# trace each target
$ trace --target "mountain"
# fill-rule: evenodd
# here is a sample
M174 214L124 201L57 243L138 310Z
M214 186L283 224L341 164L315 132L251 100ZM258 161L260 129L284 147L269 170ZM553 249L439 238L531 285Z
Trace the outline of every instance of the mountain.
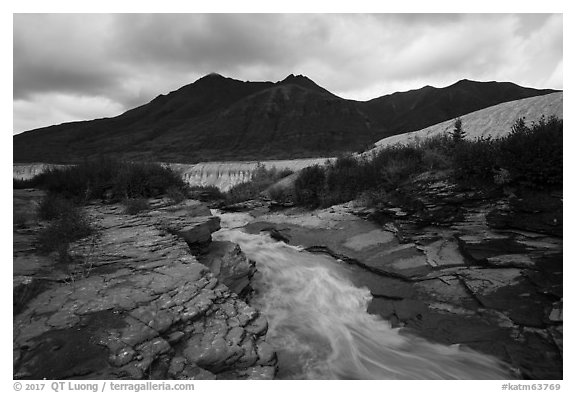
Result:
M371 100L362 104L362 108L375 122L381 126L385 137L417 130L478 110L502 103L552 93L556 90L541 90L523 87L509 82L478 82L465 79L445 88L436 88L429 86L423 88L402 93L396 93Z
M462 127L466 134L466 139L473 139L481 137L491 137L496 138L504 136L510 133L517 119L523 118L527 125L537 122L543 117L555 116L559 119L563 119L563 91L549 94L517 100L496 105L460 116ZM453 131L455 118L427 127L421 130L396 135L377 141L375 148L362 154L369 155L385 147L400 144L409 144L421 140L440 135L447 134Z
M333 94L303 75L291 75L279 82L246 82L224 77L218 74L209 74L195 82L115 117L55 125L18 134L13 137L14 162L38 162L61 163L75 162L100 155L109 155L132 160L148 160L189 163L207 161L283 159L331 156L363 149L384 137L420 129L474 111L504 102L550 93L554 90L539 90L522 87L511 83L461 81L445 88L430 87L388 95L364 102L343 99Z

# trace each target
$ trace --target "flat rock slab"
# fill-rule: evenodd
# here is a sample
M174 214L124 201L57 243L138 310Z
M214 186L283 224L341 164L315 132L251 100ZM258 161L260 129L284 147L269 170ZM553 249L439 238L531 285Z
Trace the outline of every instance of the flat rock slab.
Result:
M362 260L361 264L366 267L377 272L384 273L393 273L407 278L423 276L430 272L431 268L425 255L413 244L404 244L378 252L375 250L374 254Z
M373 248L380 245L387 244L396 239L393 233L387 231L383 231L378 229L375 229L371 231L366 233L362 233L351 237L342 245L349 249L356 251L360 251L368 249Z
M257 233L262 230L278 232L292 244L296 244L308 249L317 251L326 250L335 257L341 256L358 264L376 273L380 273L384 275L394 275L409 278L428 274L432 268L423 252L417 248L415 244L400 244L393 232L379 228L378 225L361 219L347 212L340 207L335 207L334 211L328 210L315 214L306 213L289 216L276 213L259 217L257 221L251 223L246 226L248 232Z
M517 254L526 252L527 246L515 241L515 240L505 236L498 238L487 238L482 235L463 235L457 237L460 247L460 249L464 255L476 262L482 262L489 258L501 255Z
M463 256L459 250L458 244L455 240L448 238L450 239L440 239L429 244L418 247L419 249L423 251L426 256L428 264L433 267L443 266L462 266L467 264Z
M378 297L399 300L406 298L412 298L415 296L416 292L413 285L405 281L380 275L364 269L358 266L352 265L348 268L351 269L350 278L357 287L367 287L370 291L373 297L378 298Z
M16 378L51 379L77 378L90 379L139 379L149 376L161 379L172 378L215 378L218 373L229 372L243 378L272 378L276 360L264 341L268 323L256 311L237 297L191 254L184 236L179 237L176 230L201 225L210 233L219 228L219 221L213 217L193 216L207 211L194 204L184 204L182 208L173 207L161 214L147 212L134 216L128 216L115 206L91 205L87 212L102 230L97 241L83 240L71 245L70 252L74 259L90 262L91 266L66 284L54 283L28 302L14 318L14 372ZM231 251L237 259L244 255L234 246ZM230 246L221 257L226 260ZM220 272L225 270L221 263Z
M446 303L456 305L473 310L478 308L479 302L471 295L466 287L458 277L454 275L448 275L440 278L422 281L415 283L414 286L422 298L431 300L432 301Z
M474 295L477 300L485 307L501 311L511 318L514 322L524 326L545 327L547 315L547 299L537 291L536 287L523 277L520 269L502 269L471 269L458 273L466 286Z

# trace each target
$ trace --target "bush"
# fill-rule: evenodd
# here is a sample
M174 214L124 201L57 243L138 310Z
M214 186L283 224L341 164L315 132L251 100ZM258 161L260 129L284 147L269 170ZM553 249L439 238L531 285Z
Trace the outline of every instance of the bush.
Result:
M498 139L484 138L479 138L474 141L460 141L454 151L454 163L457 180L477 180L498 185L513 184L534 188L556 187L562 185L563 181L563 121L553 116L547 119L543 117L537 122L530 126L526 125L523 119L518 119L512 127L512 132L506 136Z
M124 163L119 169L118 174L113 178L114 182L112 189L115 196L121 196L127 198L145 197L145 198L158 196L166 193L169 189L176 190L185 190L186 184L176 172L167 167L153 163Z
M252 199L258 198L263 191L281 179L293 173L290 169L277 170L275 167L268 169L263 165L259 164L254 171L250 181L233 186L225 195L226 202L230 204L241 202Z
M38 212L38 217L44 220L51 220L59 218L63 216L76 209L77 209L76 205L71 201L59 195L51 193L47 193L42 199L39 204L37 212Z
M318 165L314 165L303 169L300 173L295 181L294 188L295 186L295 198L297 203L301 205L313 207L320 205L322 198L325 179L326 177L324 169Z
M291 202L293 198L290 190L286 188L282 187L276 187L271 189L270 188L269 194L271 199L278 202L283 203Z
M30 179L21 179L13 178L13 189L24 189L37 187L39 183L39 178L40 177L36 176Z
M426 139L415 144L414 147L422 151L422 158L423 169L428 170L438 170L449 169L453 167L453 158L452 160L454 145L454 140L447 134L441 134Z
M525 186L539 188L562 185L562 120L553 117L541 120L528 128L521 119L513 126L512 133L501 139L481 138L474 140L466 140L460 122L455 123L455 132L418 141L410 145L398 145L385 148L368 158L344 156L322 167L316 166L303 169L295 182L295 202L301 205L312 207L325 206L349 201L361 197L361 203L372 206L380 205L404 183L416 176L430 170L446 170L460 183L472 183L478 186L505 186L516 183Z
M523 120L519 119L513 127L513 132L501 140L498 163L500 167L507 169L510 173L512 180L526 186L535 188L556 187L563 184L563 121L554 116L547 119L543 117L530 127L526 126Z
M196 199L207 202L210 201L221 200L225 199L225 195L220 189L215 186L193 186L188 189L188 194L192 199Z
M170 187L180 190L186 190L186 184L176 172L169 168L155 163L135 163L119 161L108 159L101 159L93 161L86 161L80 164L64 168L51 168L34 179L40 187L54 194L59 194L67 198L80 202L98 198L102 199L111 198L118 201L126 198L149 197L157 196L166 193Z
M169 199L173 204L177 204L183 202L186 198L186 194L180 189L174 186L170 186L167 190L166 194Z
M494 140L489 138L479 138L473 141L460 141L457 148L454 151L454 162L456 178L459 180L469 180L492 181L496 170L498 159L498 140Z
M45 228L38 234L38 247L40 251L48 252L57 251L61 262L66 262L70 260L68 251L70 243L88 236L92 235L95 231L87 218L77 207L68 210L55 219Z
M149 210L149 205L147 199L143 198L126 198L122 203L124 206L124 213L131 215L135 215L143 211Z

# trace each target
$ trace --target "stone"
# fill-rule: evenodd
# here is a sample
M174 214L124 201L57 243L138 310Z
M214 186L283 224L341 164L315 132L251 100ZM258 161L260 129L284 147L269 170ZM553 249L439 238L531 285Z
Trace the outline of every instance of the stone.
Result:
M251 276L255 273L255 269L254 264L250 262L241 250L239 246L231 242L219 241L211 243L206 250L206 254L201 257L200 262L204 264L213 272L215 276L233 292L239 295L244 294L249 288Z
M546 317L545 313L547 301L544 295L540 294L535 286L522 276L520 269L508 268L498 269L471 269L459 273L466 286L473 294L483 307L494 309L504 313L517 324L534 327L544 327Z
M265 317L261 315L252 321L245 327L246 331L255 335L264 335L266 332L268 328L268 323Z
M171 333L170 333L166 339L172 345L179 342L181 339L185 337L185 333L181 331L176 331Z
M506 255L500 255L492 257L486 258L486 263L492 266L499 267L504 267L527 268L533 268L536 263L533 257L528 254L508 254Z
M272 366L276 364L277 360L276 352L271 345L265 342L257 343L256 349L258 357L257 364L263 366Z
M558 301L553 304L553 307L548 317L551 322L562 322L563 320L563 303L562 301Z
M226 336L226 340L232 345L240 345L246 334L246 331L242 328L238 326L235 326L228 332Z
M217 338L212 341L206 341L198 337L190 339L183 350L183 354L189 362L193 363L213 373L221 372L230 367L226 363L228 359L234 356L240 358L244 351L237 345L228 345L223 338Z

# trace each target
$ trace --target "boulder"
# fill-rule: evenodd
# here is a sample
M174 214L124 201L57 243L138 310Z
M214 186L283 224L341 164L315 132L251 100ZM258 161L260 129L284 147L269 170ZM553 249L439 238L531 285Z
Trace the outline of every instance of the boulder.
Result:
M233 292L239 295L245 294L250 285L250 279L256 271L254 263L249 260L237 244L225 241L216 241L211 243L206 250L206 253L200 257L200 262L207 266L217 278Z

